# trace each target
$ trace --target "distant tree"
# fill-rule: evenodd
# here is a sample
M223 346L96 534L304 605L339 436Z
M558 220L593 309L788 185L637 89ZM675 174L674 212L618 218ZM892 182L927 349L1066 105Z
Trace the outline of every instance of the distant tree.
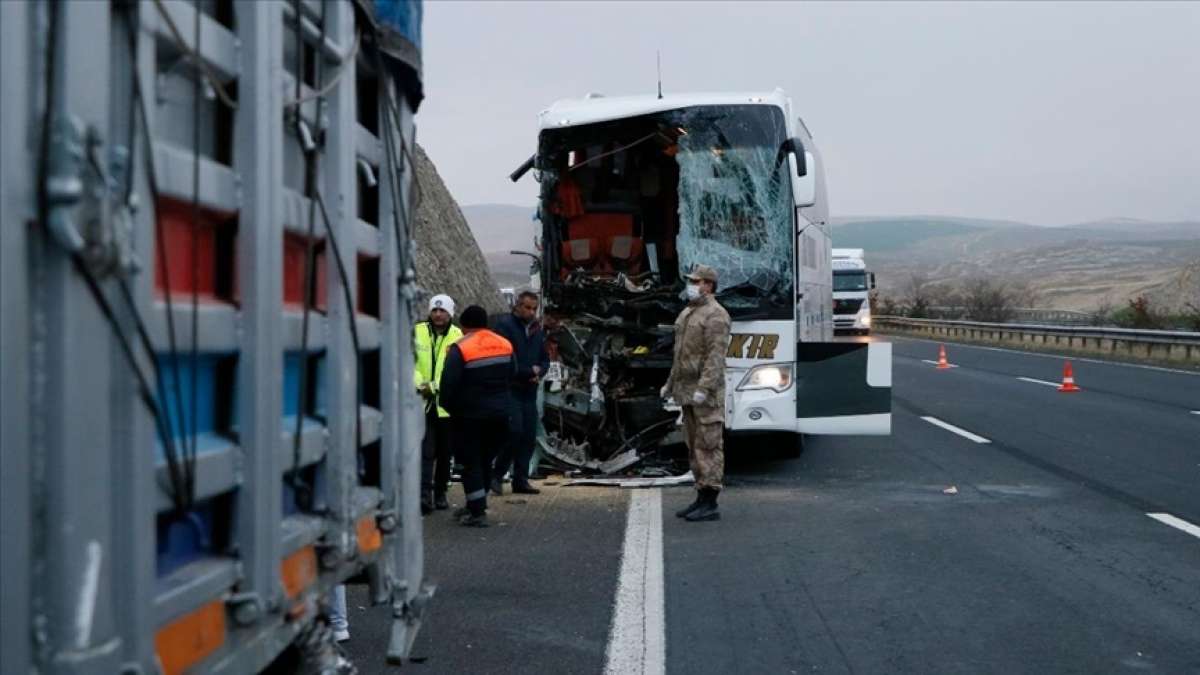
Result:
M908 307L907 315L914 318L928 318L932 303L931 294L931 285L927 277L918 273L913 273L907 282L904 290L905 300Z
M962 287L962 304L969 319L977 321L1000 323L1006 322L1012 319L1018 295L1014 290L998 280L985 277L976 277L965 282Z
M1165 317L1161 316L1147 295L1142 294L1127 301L1127 306L1113 313L1112 317L1113 323L1119 327L1141 329L1156 329L1163 328L1166 323Z
M1200 332L1200 305L1190 303L1185 303L1184 310L1181 316L1182 323L1185 330L1196 332Z
M1107 326L1113 324L1113 316L1115 307L1111 299L1107 295L1091 312L1090 321L1091 325L1096 326Z
M878 315L885 316L900 316L903 310L895 298L890 295L886 295L875 291L873 293L872 306L876 311Z

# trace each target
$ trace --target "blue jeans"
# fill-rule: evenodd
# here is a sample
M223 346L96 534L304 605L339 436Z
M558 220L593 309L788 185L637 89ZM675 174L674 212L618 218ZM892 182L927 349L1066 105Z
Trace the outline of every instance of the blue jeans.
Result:
M330 608L328 617L330 625L335 631L349 631L349 625L347 615L346 590L345 585L337 585L330 594L329 599Z
M510 422L510 429L505 447L495 461L492 477L498 479L511 469L513 486L527 485L529 478L529 466L536 442L538 418L538 409L536 396L524 396L516 395L514 399Z

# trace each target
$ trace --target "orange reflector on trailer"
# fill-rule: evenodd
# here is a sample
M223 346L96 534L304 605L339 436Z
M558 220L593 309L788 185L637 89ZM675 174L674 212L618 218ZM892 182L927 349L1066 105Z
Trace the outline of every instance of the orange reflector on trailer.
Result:
M215 600L190 613L175 620L158 631L155 636L155 649L165 675L178 675L187 671L220 648L224 643L226 634L224 601Z
M300 549L286 558L282 561L280 575L286 595L289 599L296 597L316 581L318 575L317 568L317 559L315 548L310 545Z
M379 549L382 545L382 535L376 524L374 516L368 516L359 520L357 524L357 540L359 551L364 554L370 553Z

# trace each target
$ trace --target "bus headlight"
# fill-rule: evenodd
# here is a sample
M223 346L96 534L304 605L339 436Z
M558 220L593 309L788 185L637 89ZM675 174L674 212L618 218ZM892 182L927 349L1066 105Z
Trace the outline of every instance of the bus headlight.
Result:
M769 389L779 392L785 392L792 385L792 364L770 364L755 367L750 370L737 387L738 391Z

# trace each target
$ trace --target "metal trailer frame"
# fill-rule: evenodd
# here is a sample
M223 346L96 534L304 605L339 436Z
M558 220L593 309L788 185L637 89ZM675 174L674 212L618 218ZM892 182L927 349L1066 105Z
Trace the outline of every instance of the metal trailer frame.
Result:
M0 455L0 625L0 672L102 673L176 671L163 653L180 634L190 637L188 672L258 672L299 641L306 659L326 659L335 652L317 607L333 586L365 571L374 602L392 605L393 627L387 658L405 660L433 589L425 583L419 496L422 414L412 386L411 334L414 286L410 207L415 171L408 152L415 134L412 104L359 44L369 27L356 25L355 6L344 0L235 2L232 27L187 0L58 3L57 26L51 26L51 1L0 2L0 118L0 341L3 451ZM197 451L194 473L197 499L222 498L228 541L164 574L155 569L165 543L152 534L175 505L163 494L168 475L148 409L112 326L64 246L73 231L86 243L85 260L99 253L120 262L107 268L89 264L144 374L169 348L167 305L155 291L156 211L143 145L150 141L158 195L236 214L236 303L203 302L195 313L198 352L236 356L232 412L236 434ZM346 288L355 299L363 255L378 285L377 317L348 306L334 265L327 264L327 312L311 311L303 369L316 351L324 351L325 375L313 396L325 401L325 424L305 418L299 463L313 474L326 509L284 514L284 475L292 468L293 418L284 417L285 355L301 349L301 311L283 306L284 232L305 234L310 202L293 178L305 155L284 102L295 88L286 53L300 53L293 39L298 9L303 42L323 61L320 71L341 76L319 100L292 107L322 145L318 185L329 213L330 233L349 271ZM171 51L197 54L216 79L237 84L228 161L194 154L186 139L198 124L214 135L213 105L196 106L202 117L172 114L169 106L195 75L183 55L165 71L159 61ZM48 63L44 57L52 28L58 37L51 172L79 190L52 203L48 223L38 223L38 165ZM353 316L363 352L378 353L378 404L355 411L358 363L349 329ZM361 485L355 414L365 448L378 442L379 486ZM191 306L177 298L172 309L179 355L190 350ZM376 101L378 121L389 115L388 96L401 119L371 132L358 119L359 100ZM358 172L379 182L378 212L360 219ZM147 99L149 140L139 132L133 78ZM137 209L124 208L124 170L131 161ZM136 317L143 317L155 355L137 349ZM133 305L124 306L116 289L120 277L132 288ZM384 101L362 90L383 78ZM400 203L388 188L394 175Z

